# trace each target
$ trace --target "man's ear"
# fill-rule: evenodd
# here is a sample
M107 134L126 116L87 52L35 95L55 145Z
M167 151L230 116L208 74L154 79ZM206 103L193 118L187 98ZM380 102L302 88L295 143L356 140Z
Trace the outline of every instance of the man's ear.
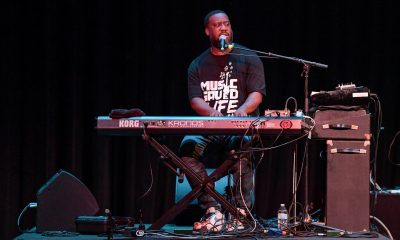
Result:
M205 30L204 30L206 35L209 36L210 34L209 30L206 26Z

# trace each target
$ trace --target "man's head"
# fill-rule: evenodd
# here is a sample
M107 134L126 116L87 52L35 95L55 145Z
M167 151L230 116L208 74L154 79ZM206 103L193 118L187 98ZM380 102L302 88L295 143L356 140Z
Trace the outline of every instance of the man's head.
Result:
M226 42L231 43L232 43L233 39L233 33L230 22L229 18L225 12L221 10L213 10L205 16L204 21L205 30L205 34L209 37L211 45L219 50L221 46L220 47L219 39L221 35L225 35L226 37Z

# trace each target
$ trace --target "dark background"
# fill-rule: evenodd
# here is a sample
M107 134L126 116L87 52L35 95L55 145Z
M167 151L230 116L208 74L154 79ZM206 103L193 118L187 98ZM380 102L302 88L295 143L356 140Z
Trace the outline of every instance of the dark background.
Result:
M382 104L384 128L380 135L377 163L377 181L382 186L391 188L400 184L400 169L389 162L387 153L391 142L399 129L400 51L399 8L391 1L227 1L75 1L16 1L2 2L1 13L1 121L0 180L1 184L0 239L7 239L17 235L16 218L27 203L36 201L35 192L61 168L75 175L92 191L102 210L109 207L114 215L133 216L142 208L145 223L151 223L174 202L175 177L160 162L156 153L138 137L111 138L97 135L94 128L96 116L107 115L111 109L140 107L148 115L192 115L186 93L186 70L191 60L208 47L208 41L204 34L202 21L205 14L214 9L224 9L230 16L235 34L235 41L252 49L305 59L330 65L328 70L310 68L309 91L332 90L340 83L354 82L357 86L366 86L379 96ZM286 148L268 152L257 172L256 213L263 218L274 217L280 202L290 203L291 195L290 157ZM267 84L267 94L261 109L283 109L286 99L291 96L296 98L300 108L304 107L304 82L301 76L302 66L297 63L283 60L263 59ZM323 162L313 157L310 166L310 199L318 206L323 206ZM138 199L151 184L149 165L155 174L151 193L143 199ZM395 140L392 151L392 160L400 162L398 144ZM171 149L176 150L180 136L166 139ZM25 219L23 227L30 227L34 224L32 216Z

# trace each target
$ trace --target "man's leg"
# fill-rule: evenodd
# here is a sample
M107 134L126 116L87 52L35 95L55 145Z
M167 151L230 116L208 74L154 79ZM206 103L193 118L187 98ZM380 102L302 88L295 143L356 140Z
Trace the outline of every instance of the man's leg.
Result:
M188 166L192 169L200 176L203 182L208 176L204 164L198 159L201 159L207 146L209 146L213 141L202 136L186 136L182 141L180 148L180 155L184 157L181 158L188 164ZM204 192L198 197L199 205L202 209L206 210L204 217L198 222L194 223L193 229L197 231L222 231L224 224L224 215L220 211L220 204L213 198L205 192ZM197 186L188 179L189 182L192 188Z
M233 190L235 200L238 207L242 209L251 208L251 195L253 176L252 165L250 157L246 153L246 155L242 154L237 162L232 169L235 189Z
M250 208L251 204L251 195L253 176L251 153L239 153L238 160L232 168L231 171L233 175L234 183L234 198L238 207L242 209ZM243 137L235 136L229 137L229 145L231 149L235 149L237 151L241 151L246 150L248 146L251 142L251 137L247 136Z
M201 160L206 149L213 141L203 136L185 136L181 143L180 150L180 154L182 158L190 167L192 169L200 176L203 182L207 177L207 172L205 166ZM220 204L214 199L206 193L203 193L198 197L199 205L202 209L207 209L211 207L215 207L220 208ZM194 183L188 179L188 181L192 188L195 187Z

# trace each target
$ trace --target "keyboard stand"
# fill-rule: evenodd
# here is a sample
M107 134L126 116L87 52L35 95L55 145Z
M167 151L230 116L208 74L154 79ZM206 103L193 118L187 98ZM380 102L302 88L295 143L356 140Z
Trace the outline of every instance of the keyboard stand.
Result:
M247 224L251 224L252 222L249 215L245 216L238 211L230 202L214 189L214 182L226 175L229 170L239 158L234 151L231 154L232 157L225 161L206 179L202 181L201 177L188 166L187 163L180 158L171 150L166 146L160 143L152 137L146 134L146 131L143 135L143 139L158 152L163 159L170 162L170 164L180 169L185 174L188 179L192 181L195 187L177 203L169 209L148 228L150 230L160 230L163 226L171 221L180 213L187 208L187 207L192 200L200 196L202 192L206 192L222 205L222 207L236 217L240 213Z

